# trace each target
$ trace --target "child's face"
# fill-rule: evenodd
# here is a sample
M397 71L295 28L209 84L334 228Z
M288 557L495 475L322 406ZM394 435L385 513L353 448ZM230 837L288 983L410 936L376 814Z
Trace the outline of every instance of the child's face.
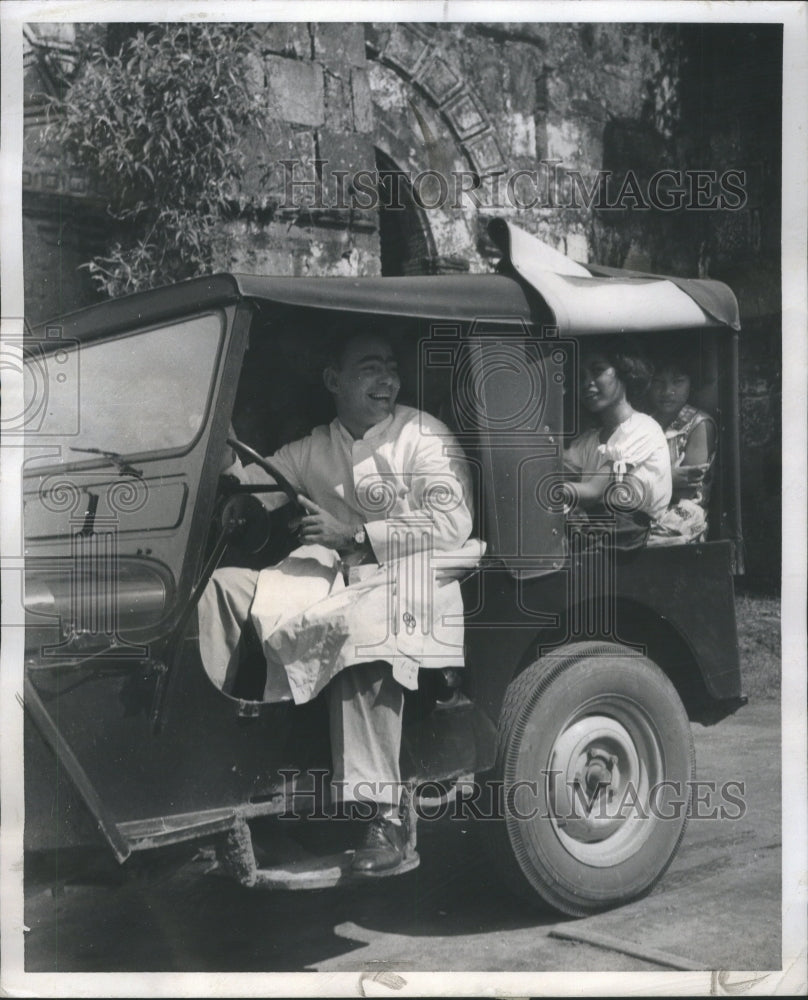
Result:
M690 391L690 380L687 374L676 368L666 367L654 374L649 390L649 397L655 411L661 414L674 416L687 403Z

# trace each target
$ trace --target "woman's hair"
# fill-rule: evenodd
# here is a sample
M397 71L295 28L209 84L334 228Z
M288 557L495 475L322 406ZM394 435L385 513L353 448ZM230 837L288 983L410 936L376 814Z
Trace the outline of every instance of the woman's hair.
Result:
M590 352L601 354L609 361L626 387L627 395L637 398L646 391L654 372L654 367L637 344L625 336L615 335L596 339Z

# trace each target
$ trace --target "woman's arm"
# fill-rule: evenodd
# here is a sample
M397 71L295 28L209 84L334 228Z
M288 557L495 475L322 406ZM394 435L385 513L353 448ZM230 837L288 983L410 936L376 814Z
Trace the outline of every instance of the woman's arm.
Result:
M567 507L572 508L578 506L585 508L595 505L601 500L612 477L611 463L606 461L598 454L596 431L589 431L577 436L565 450L563 456L565 475L564 489L567 497Z
M572 506L588 507L600 501L611 479L611 473L607 466L602 471L577 482L566 482L565 487L568 491L571 498L575 497Z

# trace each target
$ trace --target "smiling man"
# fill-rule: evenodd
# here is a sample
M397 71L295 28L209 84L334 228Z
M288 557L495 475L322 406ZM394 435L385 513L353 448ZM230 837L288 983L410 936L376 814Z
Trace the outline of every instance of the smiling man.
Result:
M408 833L401 821L399 760L404 688L415 689L420 667L462 667L462 626L446 627L445 619L463 620L459 583L435 577L429 562L433 553L459 553L466 561L479 555L479 543L470 543L472 516L465 462L448 428L430 415L397 403L400 381L394 352L386 338L360 333L338 343L322 377L335 401L336 418L273 454L270 462L299 492L301 546L277 566L259 572L236 567L215 572L199 604L200 651L208 675L226 692L235 680L244 625L251 620L268 661L265 700L307 702L324 689L329 701L334 798L376 804L364 844L354 854L353 871L359 874L391 873L404 864ZM243 481L258 483L272 481L262 469L237 462L229 469ZM428 569L429 586L412 583L424 579Z

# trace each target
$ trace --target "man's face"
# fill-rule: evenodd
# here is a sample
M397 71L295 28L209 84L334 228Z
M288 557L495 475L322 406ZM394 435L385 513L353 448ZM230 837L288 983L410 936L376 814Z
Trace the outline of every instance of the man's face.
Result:
M400 382L397 363L390 345L384 338L371 335L358 335L351 338L346 347L339 367L328 367L323 375L326 386L335 398L337 414L340 420L354 436L359 436L392 413L400 388Z

